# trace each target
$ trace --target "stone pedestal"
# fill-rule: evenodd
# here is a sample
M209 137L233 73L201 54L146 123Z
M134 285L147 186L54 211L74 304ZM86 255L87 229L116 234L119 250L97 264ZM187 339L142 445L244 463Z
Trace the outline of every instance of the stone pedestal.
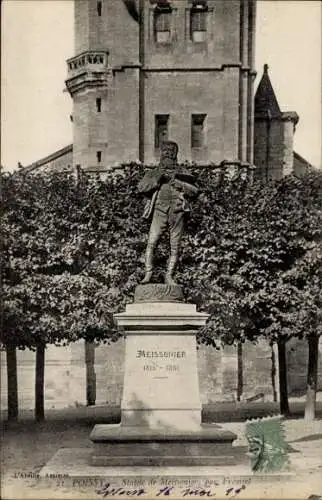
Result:
M202 425L197 365L196 332L206 322L207 314L197 312L195 305L181 302L182 295L181 288L158 284L137 286L134 303L126 306L126 311L115 316L118 325L126 331L124 387L121 408L121 424L117 426L113 425L96 425L90 436L94 446L92 461L93 465L213 465L232 463L232 441L237 437L232 433L221 429L216 425Z
M180 303L157 303L134 304L128 305L124 314L118 315L118 323L125 328L127 333L125 359L124 389L121 407L122 424L129 425L142 425L150 427L193 428L201 424L201 406L199 393L195 331L206 319L205 314L197 313L194 305Z

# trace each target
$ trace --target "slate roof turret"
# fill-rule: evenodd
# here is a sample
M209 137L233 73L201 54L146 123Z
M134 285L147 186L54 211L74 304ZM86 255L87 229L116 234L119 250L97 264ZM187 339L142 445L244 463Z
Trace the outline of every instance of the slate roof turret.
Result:
M258 86L255 96L255 117L262 118L268 117L271 118L281 118L282 114L274 91L268 74L268 65L265 63L263 75Z

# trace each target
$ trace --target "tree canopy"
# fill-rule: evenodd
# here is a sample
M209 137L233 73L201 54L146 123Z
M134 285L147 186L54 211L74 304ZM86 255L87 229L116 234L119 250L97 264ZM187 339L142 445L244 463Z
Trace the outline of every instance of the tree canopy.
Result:
M4 326L1 341L21 347L35 347L39 344L69 342L78 338L115 340L118 334L114 329L112 316L132 300L135 287L143 276L143 262L148 226L141 218L144 202L137 192L137 184L145 169L142 165L130 164L108 174L106 179L83 176L77 180L72 174L51 172L2 174L3 246L2 268L4 295ZM321 204L322 174L314 172L298 179L292 176L268 184L251 183L240 175L232 178L210 169L195 169L202 194L194 205L187 227L178 272L178 280L184 287L186 298L211 314L207 325L199 334L199 341L216 346L246 339L256 339L260 334L274 342L278 337L303 336L311 332L320 333L318 325L321 314ZM156 262L156 279L160 279L167 254L168 243L165 235L157 251Z
M227 181L219 189L207 182L206 202L198 209L203 211L202 228L191 239L187 247L197 259L195 268L191 274L193 281L190 288L200 294L199 303L205 303L212 317L201 335L201 340L209 344L219 338L225 343L235 340L254 339L261 335L273 342L283 337L286 341L291 335L301 337L313 330L318 334L317 325L321 309L321 240L322 176L320 172L309 174L301 178L291 176L264 184L258 183L250 184L239 179Z

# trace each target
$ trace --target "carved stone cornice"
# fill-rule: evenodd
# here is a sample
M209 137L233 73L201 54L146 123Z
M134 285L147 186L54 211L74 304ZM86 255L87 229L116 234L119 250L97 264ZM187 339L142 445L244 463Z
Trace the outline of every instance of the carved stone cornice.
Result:
M108 88L113 77L112 71L108 64L108 51L87 51L67 60L68 76L67 80L65 82L67 91L73 96L74 94L86 89L97 88Z
M296 112L292 111L287 111L289 112L282 112L282 118L281 116L282 121L291 121L295 125L297 124L299 120L299 116Z

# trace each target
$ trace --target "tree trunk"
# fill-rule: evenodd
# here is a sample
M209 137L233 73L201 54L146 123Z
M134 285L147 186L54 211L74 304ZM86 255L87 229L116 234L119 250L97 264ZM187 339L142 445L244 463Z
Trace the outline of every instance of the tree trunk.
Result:
M238 375L237 384L237 401L240 401L243 393L243 353L242 344L240 341L237 346L237 377Z
M287 376L286 353L286 343L283 341L278 341L278 351L279 373L279 381L280 403L280 410L281 414L285 415L289 415L290 412L289 407L288 399Z
M86 389L87 405L90 406L95 405L96 401L96 384L95 361L95 343L85 341L85 352L86 374Z
M274 345L272 345L271 348L271 379L273 394L273 401L276 402L277 402L276 380L276 360L274 348Z
M7 373L7 392L8 414L8 421L16 421L18 418L18 394L17 371L16 348L13 346L7 346L6 349Z
M45 346L38 346L36 352L36 366L35 389L35 418L37 422L43 421L45 417L44 412L44 383L45 361Z
M307 383L306 403L305 408L305 420L310 421L315 419L316 398L318 371L319 340L319 336L310 336L308 339L309 351L308 360Z

